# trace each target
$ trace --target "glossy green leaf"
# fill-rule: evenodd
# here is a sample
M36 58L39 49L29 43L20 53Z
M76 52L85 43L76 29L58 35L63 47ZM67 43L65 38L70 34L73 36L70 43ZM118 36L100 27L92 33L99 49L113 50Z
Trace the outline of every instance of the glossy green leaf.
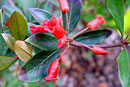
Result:
M0 70L4 70L8 68L10 65L16 61L16 58L12 57L0 56Z
M7 16L10 17L14 11L18 11L19 13L23 15L22 11L18 8L15 6L7 5L3 5L2 8Z
M29 10L32 15L36 20L38 22L41 24L45 18L46 19L48 20L51 19L52 15L47 11L42 9L36 8L29 8Z
M26 39L25 41L43 50L56 50L57 49L56 45L57 47L57 39L49 35L42 33L39 33L35 34Z
M112 30L106 29L96 29L98 30L88 31L83 33L74 38L74 40L84 44L93 44L100 43L107 39L112 33Z
M68 29L67 28L66 16L65 13L62 13L62 17L64 30Z
M14 50L17 55L19 58L20 59L24 62L27 62L32 56L32 49L30 45L24 41L17 40L16 42L15 40L14 46Z
M30 59L21 69L18 73L18 79L22 81L29 82L34 82L38 81L42 79L48 75L48 69L50 64L53 60L57 58L60 52L60 50L55 50L57 51L42 51L37 54Z
M27 27L27 22L24 18L19 12L15 11L14 11L10 18L9 17L8 27L13 37L17 40L24 40L27 34L28 26Z
M69 27L71 33L75 28L80 19L82 7L82 0L68 0L69 8L68 16L69 22Z
M118 28L122 35L124 31L124 0L106 0L106 5L108 10L113 17L116 23Z
M124 48L123 50L119 55L117 59L118 66L120 79L121 82L123 87L130 87L130 55Z
M10 48L13 52L14 50L14 46L15 38L8 34L4 33L2 33L3 39L4 37L5 42L9 49Z

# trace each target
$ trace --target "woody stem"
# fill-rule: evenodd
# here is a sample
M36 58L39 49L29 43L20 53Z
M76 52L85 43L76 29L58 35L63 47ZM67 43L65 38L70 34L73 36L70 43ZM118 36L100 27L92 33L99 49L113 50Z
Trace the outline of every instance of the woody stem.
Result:
M67 46L65 49L62 53L58 58L59 61L60 59L65 53L68 49L70 45L69 46L69 42Z
M80 43L80 42L73 41L69 44L76 46L85 47L89 49L91 49L91 47L96 46L96 47L107 48L120 47L122 47L122 44L120 43L108 45L88 45ZM126 45L125 42L124 45ZM129 45L128 44L128 46L129 46Z
M76 34L70 39L72 39L79 35L89 29L87 28L89 27L86 28L82 30Z
M85 47L89 49L91 49L91 47L85 44L79 43L81 42L73 41L69 44L76 46Z
M69 27L68 16L67 12L65 13L66 17L67 27L67 38L69 35Z

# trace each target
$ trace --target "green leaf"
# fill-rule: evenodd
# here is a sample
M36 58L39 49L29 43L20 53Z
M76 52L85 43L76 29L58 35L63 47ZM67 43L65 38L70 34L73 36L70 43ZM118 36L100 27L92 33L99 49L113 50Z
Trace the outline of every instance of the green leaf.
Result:
M16 11L15 10L9 19L8 23L8 27L13 37L17 40L24 40L27 34L28 26L27 27L27 22L24 18L19 12Z
M2 30L2 25L1 21L3 20L1 20L2 14L2 10L0 8L0 55L2 55L4 48L5 45L3 37L1 36Z
M38 22L41 24L45 18L46 19L48 20L51 19L52 15L47 11L42 9L36 8L29 8L29 10L32 15L36 20Z
M36 6L36 0L22 0L23 8L24 12L26 16L29 20L30 22L31 20L31 15L28 10L30 8L35 8Z
M18 11L19 13L23 15L22 11L18 8L15 6L7 5L3 5L2 8L5 12L5 13L9 18L11 16L14 11Z
M10 48L13 52L14 50L14 46L15 38L8 34L4 33L2 33L3 39L4 37L5 42L9 49Z
M113 17L116 23L118 28L122 35L124 31L124 0L106 0L106 6L108 10Z
M71 33L73 30L74 30L80 19L82 7L82 0L68 0L69 8L68 17L69 21L68 19L69 23L69 27Z
M62 12L63 24L64 30L67 30L67 22L66 24L67 20L66 22L66 17L65 13Z
M0 56L0 70L4 70L8 68L10 65L16 61L16 58L12 57Z
M57 49L56 45L57 47L57 39L49 35L42 33L39 33L35 34L26 39L25 41L43 50L56 50Z
M0 55L2 55L4 49L5 43L3 37L1 36L1 32L0 34Z
M17 40L16 42L15 40L14 46L14 50L17 55L23 62L27 62L32 56L32 49L30 45L24 41Z
M30 59L21 69L18 73L18 79L22 81L29 82L34 82L38 81L42 79L48 75L48 69L50 64L53 60L57 58L60 52L60 50L55 50L57 51L42 51L37 54Z
M74 40L84 44L93 44L100 43L107 39L112 33L112 30L106 29L96 29L98 30L88 31L83 33L74 38Z
M117 59L118 66L120 79L121 82L123 87L130 87L130 55L124 48L123 50L119 55Z

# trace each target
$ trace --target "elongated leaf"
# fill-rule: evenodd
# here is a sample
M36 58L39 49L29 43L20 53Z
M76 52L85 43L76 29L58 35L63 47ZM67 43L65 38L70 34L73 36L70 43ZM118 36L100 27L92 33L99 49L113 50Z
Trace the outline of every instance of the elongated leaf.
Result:
M41 24L45 18L46 19L48 20L53 16L47 11L42 9L36 8L29 8L29 10L32 15L36 20L38 22Z
M21 69L18 73L18 79L26 82L33 82L38 81L42 79L48 75L48 69L50 64L53 60L57 58L60 52L60 50L56 50L58 51L42 51L37 54L30 59Z
M17 55L23 62L27 62L32 56L32 49L29 44L23 41L17 40L14 44L14 50Z
M12 57L0 56L0 70L4 70L8 68L10 65L16 61L16 58Z
M130 87L130 54L124 49L119 55L117 59L118 66L120 79L121 82L123 87Z
M57 39L49 35L42 33L39 33L35 34L26 39L25 41L43 50L56 50L57 49L56 44L57 46Z
M18 11L19 13L23 15L22 11L18 8L14 6L8 5L3 5L2 8L5 12L5 13L9 18L11 16L14 11Z
M108 10L113 17L116 23L118 28L122 35L124 31L124 0L106 0L106 5Z
M69 27L71 33L75 28L80 19L82 7L82 0L68 0L69 6L68 19L69 17Z
M80 36L75 37L74 40L80 42L84 44L93 44L100 43L107 39L112 33L112 30L106 29L99 29L97 30L89 31L79 35Z
M3 37L1 36L1 32L0 34L0 55L2 55L4 49L5 43Z
M24 18L19 12L15 11L14 11L10 18L9 17L8 27L13 37L17 40L24 40L27 34L28 26L27 27L27 22Z
M4 48L5 45L3 37L1 36L2 30L2 10L0 8L0 55L2 55Z
M2 33L3 39L4 37L5 42L9 49L10 48L13 52L14 50L14 46L15 38L8 34L4 33Z

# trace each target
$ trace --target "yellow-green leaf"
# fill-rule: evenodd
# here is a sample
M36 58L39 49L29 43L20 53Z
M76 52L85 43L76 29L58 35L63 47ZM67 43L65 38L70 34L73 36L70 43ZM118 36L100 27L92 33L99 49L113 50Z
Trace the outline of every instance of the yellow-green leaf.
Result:
M8 68L11 64L15 62L16 58L14 57L12 57L0 56L0 70L4 70Z
M3 39L4 37L5 42L9 49L10 48L13 52L14 50L14 46L15 38L8 34L4 33L2 33Z
M27 25L27 21L25 19L19 12L16 11L15 10L9 19L8 23L8 27L13 37L17 40L24 40L27 34L28 26Z
M32 56L32 50L31 46L27 43L23 41L17 40L14 44L14 50L17 55L23 62L27 62Z

